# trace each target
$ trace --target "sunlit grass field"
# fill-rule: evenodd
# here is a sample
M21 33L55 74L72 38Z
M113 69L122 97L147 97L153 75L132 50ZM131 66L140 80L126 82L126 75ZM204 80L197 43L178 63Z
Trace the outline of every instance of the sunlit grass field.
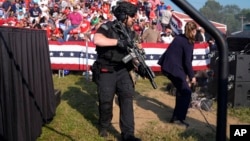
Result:
M56 110L56 114L53 120L42 128L42 132L41 136L36 141L103 141L107 139L105 139L98 136L98 114L96 86L93 82L89 81L82 73L76 72L70 72L70 74L64 77L59 77L55 72L53 75L54 84L54 88L61 90L61 101L59 105ZM200 135L198 131L190 130L187 132L183 132L183 130L177 128L169 127L171 129L166 129L166 127L162 127L156 122L146 123L145 129L138 131L137 136L140 137L144 141L215 141L215 135L210 135L204 136ZM232 109L228 109L228 114L237 118L244 122L250 123L250 112L249 108L236 108ZM140 93L150 91L152 87L149 81L139 79L136 85L136 90ZM158 85L158 90L163 90L166 84L166 77L158 74L155 80ZM119 134L116 130L112 130L112 135L109 136L107 140L111 141L115 141L119 138Z

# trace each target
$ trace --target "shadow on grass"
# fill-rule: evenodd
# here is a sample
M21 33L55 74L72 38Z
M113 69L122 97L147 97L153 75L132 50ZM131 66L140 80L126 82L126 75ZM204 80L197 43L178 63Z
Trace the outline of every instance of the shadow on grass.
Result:
M53 128L46 125L44 125L44 127L58 134L67 138L71 141L75 141L75 139L74 139L70 136L58 131ZM0 139L1 139L1 138L0 137Z
M71 107L75 109L88 121L98 130L98 115L99 117L98 108L98 96L96 90L96 85L92 82L89 81L82 77L81 76L75 84L81 87L69 87L67 91L62 94L62 99L66 100ZM193 138L198 141L215 141L215 126L211 125L204 120L200 121L193 118L187 117L187 121L195 125L193 128L192 124L188 129L181 131L178 135L179 139L184 139ZM135 100L138 106L146 110L149 110L155 113L159 117L160 121L167 123L172 116L173 108L164 103L159 99L141 95L137 92L136 97L135 95ZM114 136L118 140L120 140L120 133L112 126L110 130L110 134ZM156 130L158 131L152 131L156 133L155 137L158 138L158 132L162 132L163 138L169 138L163 129L162 131ZM209 132L201 134L200 129L196 127L201 126L204 128L212 128L207 130L205 130ZM141 132L141 137L145 140L144 136L151 136L146 132ZM160 91L164 91L165 82L164 85L159 88ZM155 138L152 136L148 139L151 140ZM206 119L205 115L202 116ZM168 125L172 128L171 124ZM150 133L151 135L154 133Z
M83 117L93 125L97 130L99 129L98 120L99 116L98 107L98 96L96 90L97 89L95 83L92 82L88 80L85 79L87 78L80 77L79 80L75 84L81 87L70 87L68 88L69 90L65 92L62 96L62 99L67 101L70 106L75 109L80 113L81 113ZM109 132L111 134L116 138L119 140L120 138L120 133L112 126L111 125Z
M216 131L216 127L207 122L206 116L201 110L200 112L205 121L200 121L193 118L187 117L186 121L190 123L190 127L189 127L179 134L180 139L185 139L190 138L190 137L198 140L199 141L205 140L208 141L214 141L215 139ZM148 110L154 112L162 122L167 123L168 123L171 118L172 117L173 109L174 108L170 107L161 101L160 100L159 98L152 98L147 96L141 95L137 92L137 95L135 96L135 100L138 106L146 110ZM203 130L208 131L210 132L201 132L199 126L199 125L205 128L209 128ZM162 135L167 137L168 139L168 135L163 135L165 134L163 130ZM162 131L151 131L158 133ZM160 88L158 89L162 90L165 88ZM147 138L145 134L144 134L145 138ZM170 122L169 125L171 125Z

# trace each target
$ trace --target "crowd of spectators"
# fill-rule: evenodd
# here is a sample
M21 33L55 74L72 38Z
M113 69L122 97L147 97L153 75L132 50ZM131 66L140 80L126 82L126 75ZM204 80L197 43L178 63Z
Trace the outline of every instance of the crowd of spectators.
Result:
M47 31L48 40L57 41L81 41L85 40L92 41L96 29L104 22L115 19L111 11L112 7L122 0L34 0L29 2L21 0L0 0L0 26L13 26L21 28L27 28L42 29ZM173 34L169 24L171 16L171 6L164 3L164 1L154 0L128 0L132 3L138 6L138 19L132 28L138 33L141 42L166 43L170 43L173 37L168 36ZM78 13L77 17L72 13Z
M0 0L0 26L13 26L21 28L27 28L42 29L47 31L48 40L64 42L65 41L92 41L95 31L103 22L115 20L115 18L112 13L112 7L116 6L117 2L122 0L32 0L29 2L22 0ZM133 29L138 35L140 43L171 43L174 37L174 34L169 24L172 14L173 9L162 0L127 0L138 6L137 20L133 27ZM201 40L204 35L196 38L198 42L205 41L205 39Z

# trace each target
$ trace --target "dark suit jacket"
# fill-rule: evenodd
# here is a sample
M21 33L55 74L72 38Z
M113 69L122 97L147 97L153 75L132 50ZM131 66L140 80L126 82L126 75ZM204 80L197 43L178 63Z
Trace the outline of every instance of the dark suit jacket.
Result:
M162 56L158 62L161 67L162 71L169 73L174 76L179 77L185 78L188 74L188 76L191 80L194 76L194 72L192 66L193 52L194 44L189 43L187 38L183 35L180 35L176 36L166 51Z

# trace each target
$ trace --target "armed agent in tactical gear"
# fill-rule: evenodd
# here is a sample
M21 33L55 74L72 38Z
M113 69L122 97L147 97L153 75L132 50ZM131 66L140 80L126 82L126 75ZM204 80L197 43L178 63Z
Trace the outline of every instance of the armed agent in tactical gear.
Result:
M133 97L135 93L134 84L129 73L134 68L133 59L126 63L122 62L123 58L129 54L128 47L131 46L131 42L128 41L126 36L117 32L115 25L120 21L124 27L129 35L132 39L135 37L135 33L130 29L136 20L137 8L136 6L126 1L123 1L118 3L116 7L113 8L113 12L117 20L107 22L101 25L98 29L94 36L94 43L96 46L97 55L97 59L92 67L93 75L93 80L97 85L99 101L99 123L100 127L99 131L99 135L103 137L107 137L112 118L113 105L113 101L115 94L118 96L119 105L120 109L120 125L122 141L142 141L134 136L134 124Z

